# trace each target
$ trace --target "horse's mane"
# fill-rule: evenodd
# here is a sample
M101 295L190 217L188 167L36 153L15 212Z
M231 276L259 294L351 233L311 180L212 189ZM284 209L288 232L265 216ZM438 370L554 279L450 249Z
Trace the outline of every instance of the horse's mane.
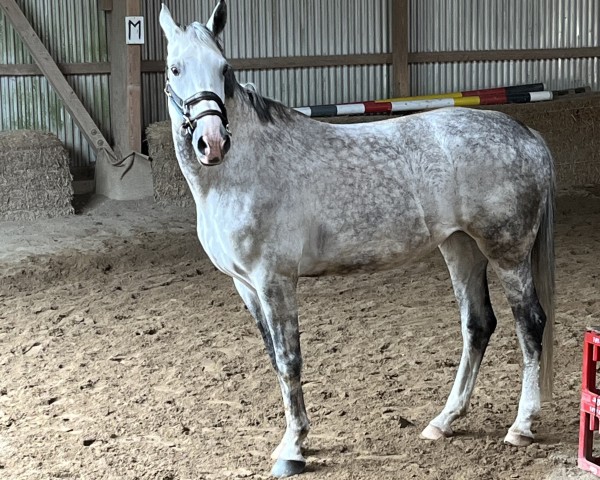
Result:
M225 94L226 98L231 98L236 95L244 102L252 108L256 113L261 123L271 123L278 119L288 122L291 118L291 110L280 102L270 99L259 94L253 87L243 86L238 83L233 68L230 67L225 74Z

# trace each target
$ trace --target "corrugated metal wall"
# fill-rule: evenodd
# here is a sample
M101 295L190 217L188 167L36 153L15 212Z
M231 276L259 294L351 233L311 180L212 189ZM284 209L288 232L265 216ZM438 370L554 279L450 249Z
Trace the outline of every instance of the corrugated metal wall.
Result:
M466 51L592 47L599 47L600 23L600 2L596 0L486 0L480 1L410 0L411 17L410 26L410 52ZM414 95L482 88L524 83L543 82L550 89L561 89L589 85L595 90L600 90L599 65L598 58L580 59L432 64L412 65L411 70L411 87Z
M410 52L460 51L504 49L559 48L598 46L600 33L600 0L410 0ZM224 33L224 45L229 58L390 53L391 0L230 0L229 24ZM553 89L589 85L600 91L599 60L595 59L428 64L412 65L410 69L412 94L425 94L541 81ZM390 65L323 67L238 72L239 82L255 82L260 92L291 106L359 101L390 96ZM17 0L57 62L108 62L105 16L94 0ZM95 156L44 77L0 77L0 129L37 128L55 132L71 150L75 167L92 164ZM102 129L105 136L110 137L109 75L69 76L69 81ZM160 73L143 74L144 125L167 118L166 103L163 95L164 75ZM143 13L146 18L146 43L143 48L143 60L164 60L165 44L158 22L161 0L144 0ZM208 19L216 0L163 0L168 4L176 20L184 24ZM31 59L15 33L0 12L0 60L4 63L31 63Z
M103 62L109 61L104 12L98 9L97 0L16 0L20 7L56 61L60 63ZM72 167L85 167L95 162L95 155L46 79L42 76L0 77L0 130L8 130L29 128L48 131L56 134L71 152ZM72 87L101 128L105 136L110 137L109 75L72 75L67 78ZM7 64L34 63L26 48L4 15L0 11L0 62Z
M563 48L599 46L600 4L599 0L410 0L410 52ZM230 2L229 24L224 33L225 50L228 58L252 58L276 56L330 55L390 52L391 0L239 0ZM587 85L600 91L599 60L589 59L421 64L410 66L411 94L416 95L535 82L544 82L551 90ZM359 101L390 96L390 66L376 66L309 68L238 72L239 82L254 82L262 93L291 106ZM146 124L166 118L166 105L162 96L163 74L145 74L143 79ZM182 24L208 20L215 0L168 0L168 4L175 18ZM161 32L150 27L158 24L160 0L150 0L145 5L149 40L144 50L144 59L161 60L166 56Z
M236 0L229 2L229 18L223 41L227 58L259 58L268 57L384 53L390 50L389 28L391 4L389 0ZM261 93L291 106L324 103L340 103L370 98L382 98L389 95L390 67L386 65L370 66L328 67L247 71L236 72L240 83L254 82ZM194 21L207 22L216 0L169 0L165 2L178 22L186 25ZM144 49L144 59L161 60L166 57L165 44L161 31L148 27L148 42ZM166 103L160 95L145 95L145 124L166 118ZM144 92L162 92L165 77L161 74L144 74L143 83ZM145 15L149 26L158 24L161 1L152 0L145 3Z

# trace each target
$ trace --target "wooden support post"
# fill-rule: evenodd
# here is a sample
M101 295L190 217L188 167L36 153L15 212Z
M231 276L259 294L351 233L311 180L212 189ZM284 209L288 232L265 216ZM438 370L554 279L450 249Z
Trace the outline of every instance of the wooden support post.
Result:
M141 15L141 0L123 0L113 3L113 9L110 14L110 33L111 79L111 114L115 144L115 149L122 157L127 155L132 151L141 151L142 127L141 72L141 45L126 45L126 30L125 17Z
M408 0L392 0L392 17L391 21L392 29L392 96L399 97L410 96L410 76L408 59L409 49L409 11Z
M64 106L99 158L103 152L114 158L114 153L98 127L82 103L65 78L60 69L21 10L15 0L0 0L0 7L26 45L40 70L50 83L62 101Z
M142 49L141 45L126 45L127 67L127 93L128 113L129 117L128 124L128 132L129 148L133 151L141 152L142 130L142 114L141 81L141 61ZM141 0L126 0L126 16L141 16Z
M99 8L104 11L111 11L113 7L113 1L111 0L99 0Z
M126 31L125 16L141 16L141 0L119 0L110 3L111 9L108 14L111 77L110 88L112 133L114 141L114 148L118 158L128 158L125 169L116 169L104 162L98 162L96 166L96 192L115 199L124 200L153 197L153 190L151 165L146 156L140 155L142 140L141 60L141 45L126 45ZM126 176L122 177L123 170L129 171Z

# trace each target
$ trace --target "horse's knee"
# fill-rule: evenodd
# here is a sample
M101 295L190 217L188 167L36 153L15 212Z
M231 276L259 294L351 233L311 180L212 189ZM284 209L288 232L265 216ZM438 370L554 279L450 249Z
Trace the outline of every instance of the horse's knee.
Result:
M300 355L276 355L276 365L277 371L282 381L286 382L296 380L300 380L301 373L302 367L302 359Z
M264 343L265 349L268 355L272 365L277 372L277 363L275 355L273 343L270 332L269 332L267 327L265 327L261 321L257 320L256 323Z

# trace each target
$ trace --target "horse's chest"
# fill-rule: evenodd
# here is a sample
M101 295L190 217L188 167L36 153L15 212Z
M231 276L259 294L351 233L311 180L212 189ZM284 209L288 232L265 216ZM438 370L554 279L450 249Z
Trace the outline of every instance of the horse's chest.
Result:
M214 265L223 272L231 275L234 268L234 263L231 253L231 249L224 245L221 236L214 229L206 228L208 226L199 223L198 228L198 237L206 254Z
M239 238L243 230L240 226L240 218L236 219L232 216L227 217L223 211L216 215L203 215L198 218L198 225L197 229L198 237L202 245L205 252L213 264L221 271L235 278L243 278L249 269L249 260L244 243Z

